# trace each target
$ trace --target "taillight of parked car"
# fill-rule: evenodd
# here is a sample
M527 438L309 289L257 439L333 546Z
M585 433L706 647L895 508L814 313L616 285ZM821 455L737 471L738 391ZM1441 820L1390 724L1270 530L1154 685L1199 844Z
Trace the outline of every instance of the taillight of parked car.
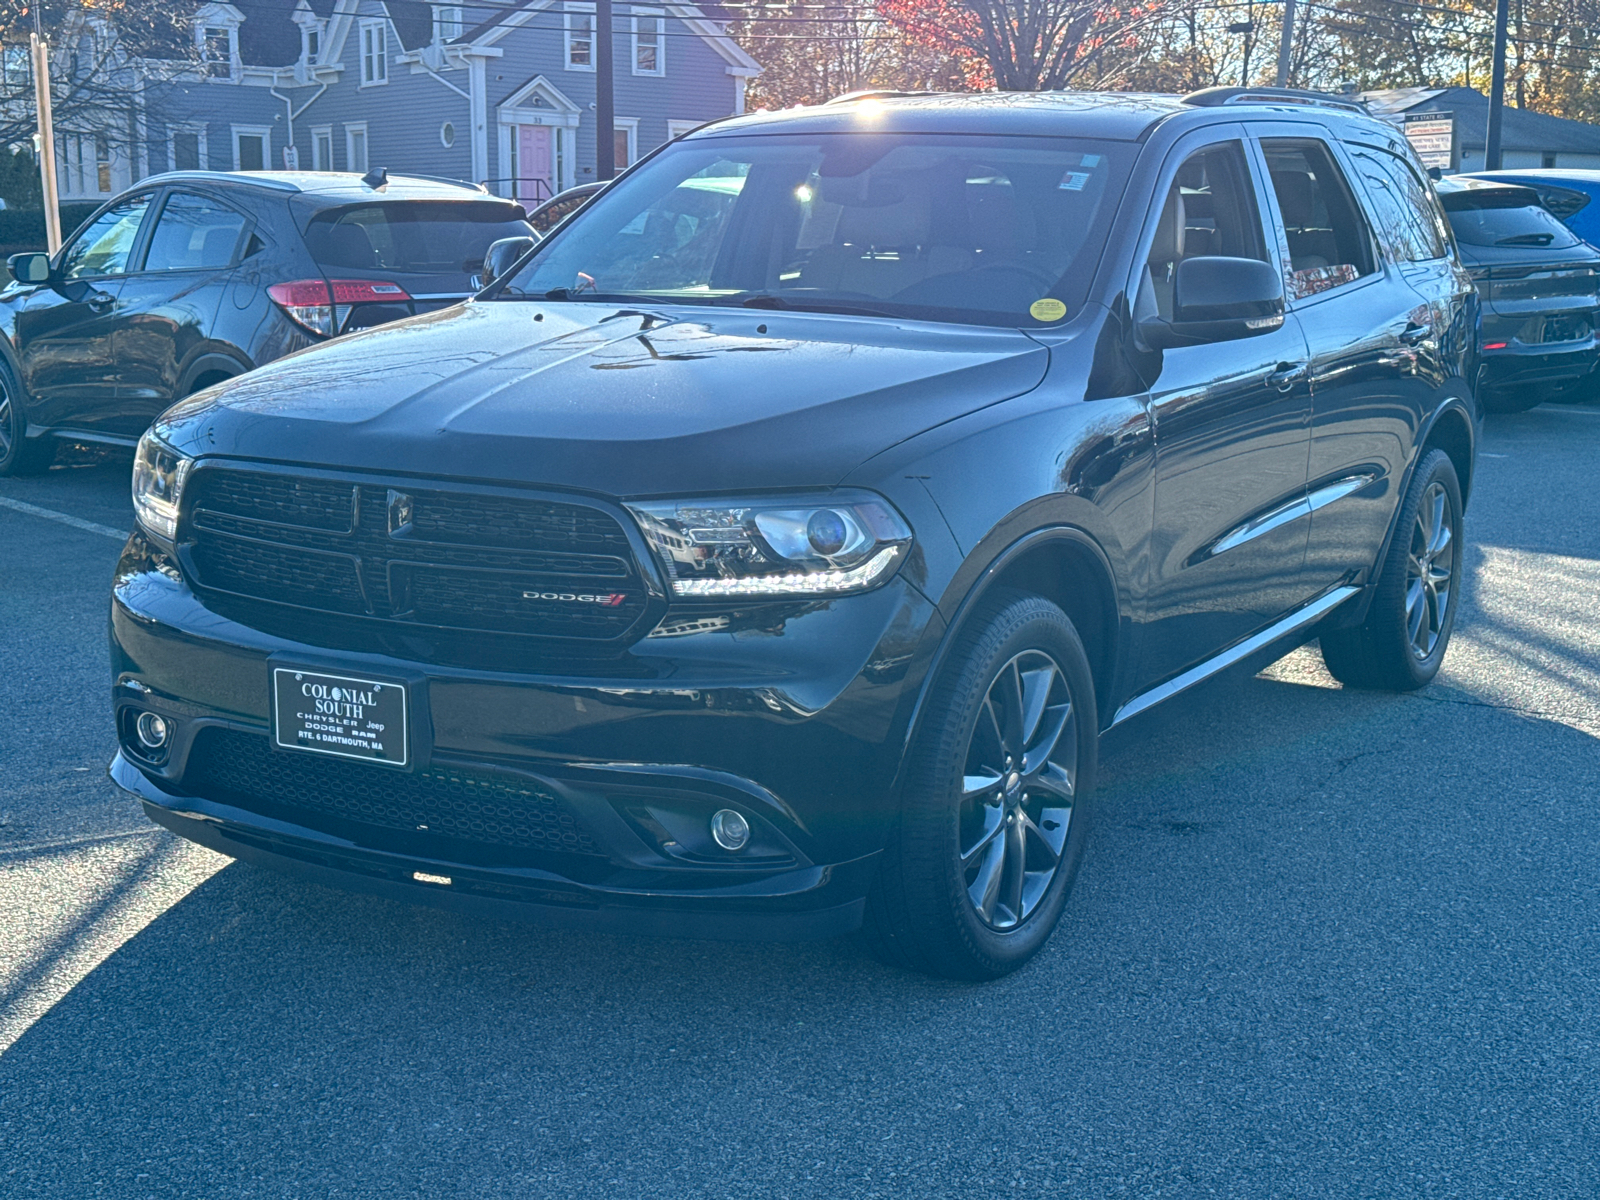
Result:
M307 330L322 336L332 336L343 328L352 305L370 303L407 303L411 298L399 284L380 281L310 279L271 285L268 289L269 296L293 320Z

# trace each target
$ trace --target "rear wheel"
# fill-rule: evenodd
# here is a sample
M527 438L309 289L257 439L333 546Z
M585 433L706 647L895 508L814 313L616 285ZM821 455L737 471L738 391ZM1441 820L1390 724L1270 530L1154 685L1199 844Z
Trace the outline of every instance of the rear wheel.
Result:
M1355 628L1329 631L1321 636L1321 651L1329 672L1347 686L1379 690L1414 690L1431 682L1440 668L1449 643L1458 606L1462 568L1462 506L1459 485L1452 461L1442 450L1432 450L1418 466L1400 509L1396 533L1380 571L1373 600L1365 621Z
M8 368L0 363L0 476L16 476L36 473L47 469L56 454L56 440L48 436L29 440L26 436L27 422L18 387Z
M1008 591L989 600L969 623L931 696L908 772L902 813L888 845L867 913L867 936L880 956L897 965L949 978L992 979L1017 969L1039 950L1057 925L1085 846L1098 740L1094 692L1088 661L1074 627L1060 608L1036 596Z

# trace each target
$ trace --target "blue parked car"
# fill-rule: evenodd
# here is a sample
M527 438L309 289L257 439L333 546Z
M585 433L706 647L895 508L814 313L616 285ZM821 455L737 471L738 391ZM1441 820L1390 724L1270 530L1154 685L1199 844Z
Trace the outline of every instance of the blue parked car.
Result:
M1600 170L1558 169L1527 169L1476 173L1469 177L1524 185L1536 191L1543 206L1580 237L1591 244L1600 247L1600 205L1592 202L1600 198Z

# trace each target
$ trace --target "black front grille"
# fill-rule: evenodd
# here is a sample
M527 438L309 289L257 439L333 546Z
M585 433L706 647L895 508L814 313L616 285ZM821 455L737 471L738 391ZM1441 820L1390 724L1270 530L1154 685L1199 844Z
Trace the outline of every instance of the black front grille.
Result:
M628 534L610 511L579 502L423 486L309 478L211 465L196 471L190 481L184 561L199 589L329 613L376 618L401 625L592 640L620 639L639 622L648 603Z
M350 834L349 825L410 834L411 849L442 839L488 847L587 855L601 853L589 833L559 798L534 781L512 774L434 766L414 773L303 752L274 749L265 736L212 727L198 733L183 776L184 788L204 798L338 834Z

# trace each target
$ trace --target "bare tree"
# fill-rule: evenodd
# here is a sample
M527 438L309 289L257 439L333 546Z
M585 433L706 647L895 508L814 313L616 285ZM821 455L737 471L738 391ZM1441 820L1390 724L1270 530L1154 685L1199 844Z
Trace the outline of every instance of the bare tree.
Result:
M162 76L193 68L199 59L185 25L194 6L182 0L41 0L39 17L51 47L52 103L55 125L62 133L90 133L106 139L109 148L125 149L138 140L137 108L150 100L149 82L163 82ZM37 125L32 68L28 50L29 36L35 29L32 8L25 0L0 0L0 147L31 144Z

